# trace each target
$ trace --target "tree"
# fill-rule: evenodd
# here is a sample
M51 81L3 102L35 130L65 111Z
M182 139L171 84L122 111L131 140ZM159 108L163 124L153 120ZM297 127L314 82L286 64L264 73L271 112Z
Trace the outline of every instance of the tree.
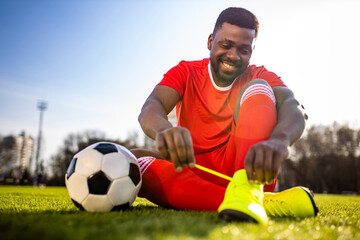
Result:
M0 153L2 150L3 142L3 138L0 134Z
M102 141L106 141L116 143L122 145L128 149L137 148L136 141L136 136L133 134L130 139L123 141L111 139L107 138L105 134L102 132L94 130L89 130L81 133L74 134L74 133L69 134L64 140L63 145L56 154L51 157L51 163L50 167L52 171L53 175L47 182L48 185L64 185L65 183L64 177L68 167L74 155L88 146L94 143Z
M294 153L291 160L287 160L282 166L282 171L279 177L279 181L282 187L286 188L297 185L307 186L316 192L329 192L333 193L350 192L360 192L359 168L360 162L359 150L360 138L360 130L353 129L345 124L341 125L336 122L330 126L315 125L309 128L304 136L294 147Z

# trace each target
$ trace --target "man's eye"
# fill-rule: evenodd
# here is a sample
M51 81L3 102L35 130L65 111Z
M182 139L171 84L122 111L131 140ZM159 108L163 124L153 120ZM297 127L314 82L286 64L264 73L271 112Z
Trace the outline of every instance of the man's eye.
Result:
M221 47L225 49L230 49L231 47L231 45L227 44L222 44Z
M242 49L241 51L240 49L241 54L245 54L246 55L250 53L250 51L246 49Z

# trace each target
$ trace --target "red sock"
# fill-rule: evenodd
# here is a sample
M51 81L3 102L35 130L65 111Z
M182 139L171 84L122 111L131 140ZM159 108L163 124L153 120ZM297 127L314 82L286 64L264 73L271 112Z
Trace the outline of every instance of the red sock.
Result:
M251 146L259 142L269 138L276 124L277 118L277 113L275 105L275 99L270 87L260 84L256 84L249 87L244 93L241 102L239 113L234 131L235 131L234 135L230 141L232 141L229 146L227 154L235 155L235 170L242 169L244 168L244 160ZM276 181L272 184L263 186L265 191L273 191ZM236 154L232 153L234 150Z
M145 198L154 203L164 207L170 207L179 209L216 211L218 207L221 203L225 192L225 188L205 180L196 175L190 168L183 169L180 173L176 172L172 163L165 160L161 160L150 157L146 157L138 159L141 170L143 181L139 196Z

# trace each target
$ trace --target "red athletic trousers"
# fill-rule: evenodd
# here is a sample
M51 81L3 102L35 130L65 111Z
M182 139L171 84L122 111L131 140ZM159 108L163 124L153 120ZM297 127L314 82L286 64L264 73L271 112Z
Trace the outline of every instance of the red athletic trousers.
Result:
M144 157L138 159L142 174L142 186L139 195L160 206L179 209L193 210L216 211L223 200L228 181L197 169L184 168L181 172L176 172L173 165L170 161L157 159L150 157ZM225 145L211 152L207 153L195 154L196 163L203 166L225 174L231 176L238 170L244 168L244 159L250 147L259 142L268 139L276 123L276 110L274 96L270 87L260 84L256 84L249 87L243 95L237 120L233 125L229 140ZM273 191L275 183L263 186L265 191Z

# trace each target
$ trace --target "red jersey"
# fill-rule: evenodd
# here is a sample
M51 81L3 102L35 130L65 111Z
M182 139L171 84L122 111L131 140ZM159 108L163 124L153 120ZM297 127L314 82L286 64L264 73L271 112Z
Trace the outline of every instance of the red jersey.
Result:
M224 145L228 141L230 134L233 121L233 117L235 104L239 91L244 84L254 79L262 79L268 82L271 87L276 86L285 86L281 79L275 73L268 71L263 66L259 67L252 65L233 82L233 84L227 87L218 87L213 80L210 69L209 58L198 61L182 61L166 73L159 85L165 85L174 88L180 94L181 99L176 106L176 113L179 126L185 127L190 131L193 141L194 150L195 154L212 151L212 150Z

